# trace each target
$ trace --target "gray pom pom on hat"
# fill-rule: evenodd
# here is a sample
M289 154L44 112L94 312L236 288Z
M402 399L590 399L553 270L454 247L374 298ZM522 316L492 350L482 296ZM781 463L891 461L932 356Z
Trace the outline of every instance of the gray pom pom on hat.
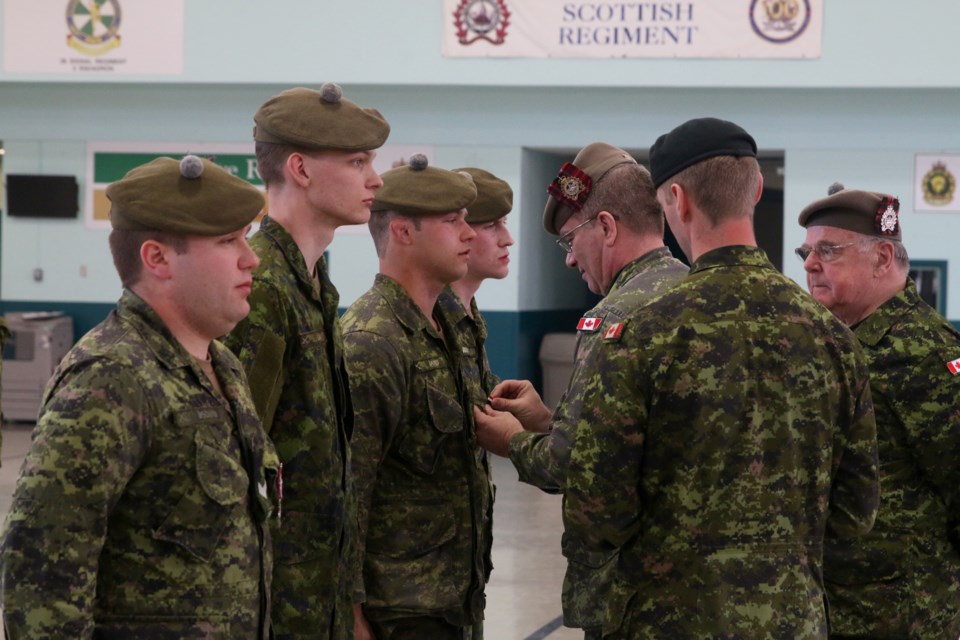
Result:
M424 154L418 153L414 154L410 157L409 164L411 170L416 171L421 171L427 168L428 164L429 164L428 159Z
M845 189L844 185L839 182L833 182L828 189L828 196L833 195Z
M321 97L324 102L332 104L340 102L342 98L342 89L338 84L331 82L325 82L320 89Z
M182 176L189 179L196 179L200 177L205 169L202 161L198 156L190 154L185 156L180 160L179 169Z

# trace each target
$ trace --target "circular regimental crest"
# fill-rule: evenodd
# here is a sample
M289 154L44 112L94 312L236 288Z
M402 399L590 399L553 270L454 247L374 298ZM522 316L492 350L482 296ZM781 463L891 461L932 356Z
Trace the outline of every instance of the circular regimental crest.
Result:
M571 176L561 176L559 180L561 190L565 196L575 201L586 185L578 178Z
M942 162L937 162L929 172L925 174L922 181L922 185L924 193L924 200L929 204L937 206L942 206L952 202L956 184L955 178Z
M69 0L66 12L66 18L68 27L72 36L85 45L94 46L103 44L117 37L121 21L122 13L119 0Z
M776 44L782 44L792 41L801 35L808 27L811 17L811 9L809 0L752 0L750 7L750 17L751 25L755 33L763 39Z
M477 34L484 35L494 30L500 22L501 18L501 13L500 8L497 3L490 0L471 0L465 7L463 13L464 22L470 30Z

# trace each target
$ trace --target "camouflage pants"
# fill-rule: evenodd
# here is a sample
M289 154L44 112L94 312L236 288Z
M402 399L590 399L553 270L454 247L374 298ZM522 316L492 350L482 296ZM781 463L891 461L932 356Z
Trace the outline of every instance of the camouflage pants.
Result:
M440 618L429 616L423 616L382 621L368 620L376 640L483 640L483 625L482 621L470 627L463 627L455 626Z

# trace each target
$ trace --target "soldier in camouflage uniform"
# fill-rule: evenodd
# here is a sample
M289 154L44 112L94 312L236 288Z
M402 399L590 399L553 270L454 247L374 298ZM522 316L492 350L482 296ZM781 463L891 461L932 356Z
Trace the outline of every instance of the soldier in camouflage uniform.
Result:
M508 183L480 168L467 167L453 170L470 174L477 189L477 198L467 209L466 221L475 232L468 259L466 275L453 283L441 293L437 303L453 333L460 357L464 381L473 405L483 407L493 389L500 381L491 369L485 348L488 333L485 321L479 310L474 295L484 280L489 278L500 279L507 277L509 266L509 247L513 245L513 239L506 225L506 218L512 209L513 192ZM481 493L485 501L482 507L486 519L480 527L484 530L492 530L494 488L488 458L483 449L477 448L478 463L491 480L489 491ZM488 568L492 567L491 554L492 536L486 537L485 561Z
M46 391L31 445L21 471L2 541L3 622L7 639L95 638L264 640L269 637L270 538L266 523L272 504L268 487L276 481L278 458L260 425L242 367L234 355L214 338L230 330L248 312L251 272L258 260L245 241L249 225L264 205L260 191L208 161L190 155L181 162L165 157L134 169L106 190L112 202L110 246L125 290L115 311L76 344L58 367Z
M956 640L960 632L960 471L956 462L960 456L960 332L919 297L915 284L908 278L909 260L901 239L898 199L885 194L841 189L803 209L798 222L807 229L805 244L796 251L804 260L810 293L854 331L867 356L878 432L881 491L881 504L874 529L867 535L850 541L829 536L825 544L824 569L829 605L831 638L920 638Z
M471 243L466 275L453 283L441 293L438 302L454 328L462 359L465 377L474 404L481 406L486 404L488 395L500 380L491 370L484 346L487 336L486 324L478 309L474 295L487 278L502 279L507 276L509 267L509 247L513 245L513 239L506 226L506 218L512 209L513 192L509 184L483 169L468 167L453 171L469 173L477 189L477 198L468 208L466 220L476 234Z
M598 554L619 549L618 566L606 609L603 637L621 639L656 637L824 638L827 632L822 575L822 541L827 529L840 536L861 535L872 526L878 502L876 435L864 357L851 332L777 270L754 242L752 212L763 188L753 138L734 123L707 118L689 121L658 139L651 150L652 175L670 227L692 264L689 277L623 319L619 331L606 333L582 366L596 372L580 389L576 438L568 467L564 524Z
M337 226L367 222L374 195L382 183L372 166L375 151L386 140L390 127L378 112L342 98L340 87L328 82L319 92L301 87L271 97L257 112L254 134L259 171L267 187L268 212L250 243L262 261L255 271L250 315L225 339L246 367L257 409L282 461L282 500L272 525L275 554L273 593L274 634L278 640L297 638L345 640L354 636L353 594L359 571L356 543L356 496L349 465L353 414L343 358L342 336L338 318L339 293L329 279L323 256Z
M363 612L378 640L479 639L484 607L484 587L490 568L487 552L491 533L484 507L491 502L489 479L476 445L471 409L472 398L463 378L455 331L436 303L445 286L465 275L473 231L463 218L478 192L468 175L426 166L426 158L418 154L411 158L411 164L383 173L384 185L373 206L370 227L381 265L372 288L353 304L344 317L346 356L356 411L354 453L364 564Z
M580 324L574 371L564 396L553 415L528 382L507 381L492 392L491 406L514 413L530 431L524 431L519 422L493 413L476 416L480 445L510 457L522 480L551 493L564 491L567 462L576 436L580 389L596 374L579 364L599 345L606 330L616 331L624 316L682 278L688 272L684 264L672 257L663 243L664 217L648 172L623 150L599 141L583 148L571 164L565 165L548 190L550 194L544 213L544 225L548 233L560 236L557 242L566 252L566 265L579 269L591 290L606 297L584 316ZM587 549L578 537L568 532L563 536L562 549L568 563L563 589L564 624L583 629L587 639L600 638L604 607L617 552L595 553ZM581 188L564 190L561 185L571 182Z

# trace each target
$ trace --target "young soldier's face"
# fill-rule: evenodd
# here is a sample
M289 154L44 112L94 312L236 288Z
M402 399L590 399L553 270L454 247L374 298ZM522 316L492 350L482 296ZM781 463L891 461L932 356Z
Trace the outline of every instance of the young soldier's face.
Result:
M366 223L370 216L370 209L377 191L384 184L373 167L373 160L376 154L372 151L353 152L331 151L304 154L304 166L310 177L310 184L307 190L307 195L313 209L317 211L335 226Z
M508 275L509 267L509 247L513 245L513 239L506 226L506 215L491 222L470 225L476 234L472 242L469 256L467 277L479 281L490 278L503 279Z
M473 240L477 234L465 220L466 209L439 215L421 217L419 230L414 230L421 264L425 272L438 281L448 284L466 276Z
M219 338L233 329L235 325L248 315L250 308L247 298L250 294L252 285L252 271L259 263L259 259L247 243L246 237L249 227L225 235L209 237L199 236L188 236L187 252L180 254L170 250L171 284L179 315L197 334L209 339Z

